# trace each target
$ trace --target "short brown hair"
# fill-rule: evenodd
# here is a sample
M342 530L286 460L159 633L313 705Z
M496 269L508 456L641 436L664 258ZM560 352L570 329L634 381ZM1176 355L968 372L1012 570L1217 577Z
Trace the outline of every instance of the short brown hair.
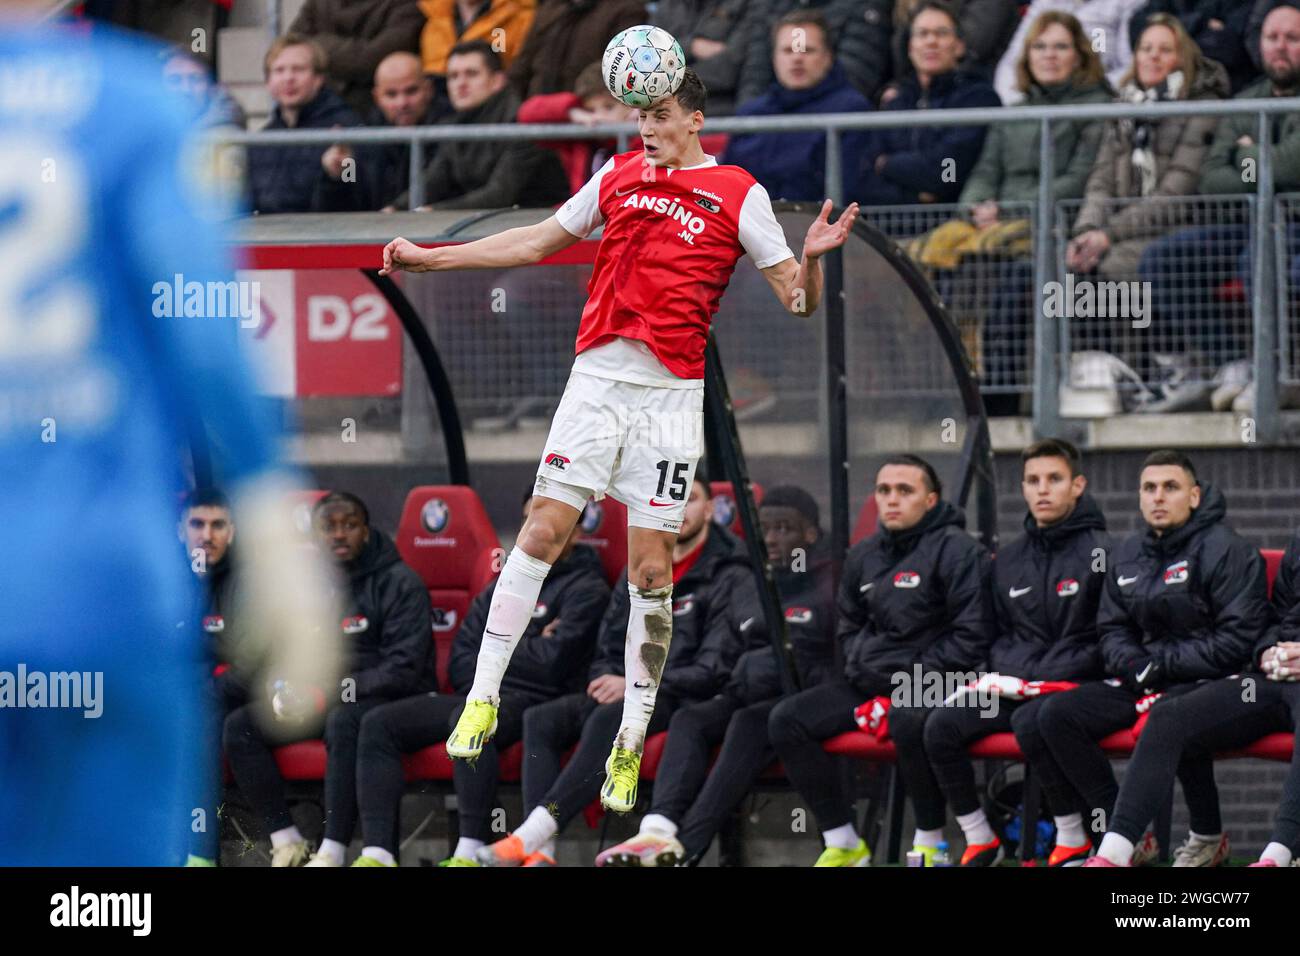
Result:
M573 92L581 101L602 94L610 95L607 87L605 86L601 61L594 61L581 71L575 79Z
M1183 469L1189 476L1193 484L1199 483L1193 464L1188 456L1181 452L1171 449L1159 449L1150 453L1142 464L1142 470L1154 466L1177 466Z
M1199 46L1177 18L1167 13L1156 13L1149 16L1140 26L1137 43L1133 45L1134 59L1119 81L1121 87L1133 82L1136 76L1136 53L1143 34L1152 27L1161 26L1168 28L1174 35L1179 58L1177 69L1184 73L1183 98L1187 97L1195 82L1197 64L1200 59L1201 53Z
M773 24L771 30L771 40L774 45L781 28L788 26L812 26L821 31L823 43L830 47L830 31L829 24L824 14L819 9L796 9L788 12L777 19Z
M964 41L964 32L956 11L953 6L943 0L922 0L910 9L907 20L907 27L909 34L919 16L928 11L933 11L946 15L952 24L957 39Z
M490 73L500 73L504 68L503 61L500 55L487 40L480 39L458 42L449 50L447 58L449 63L451 56L479 54L483 57L485 65Z
M690 113L697 111L704 112L707 104L707 90L703 82L693 69L686 68L682 81L674 97L685 112Z
M323 48L311 38L304 35L292 33L287 33L273 40L264 58L264 78L269 78L272 63L277 56L287 48L295 46L306 46L311 52L311 59L313 70L316 74L323 74L327 71L328 58Z
M1029 52L1032 45L1050 26L1060 25L1070 33L1072 44L1079 61L1070 79L1077 85L1100 85L1104 78L1104 71L1100 58L1094 50L1078 19L1068 12L1057 10L1049 10L1036 18L1030 26L1016 68L1016 87L1022 92L1028 91L1033 79L1029 69Z
M1071 443L1062 439L1049 437L1033 443L1024 449L1021 455L1022 465L1033 459L1044 457L1059 457L1064 459L1068 464L1071 479L1075 477L1081 472L1081 456L1079 450Z

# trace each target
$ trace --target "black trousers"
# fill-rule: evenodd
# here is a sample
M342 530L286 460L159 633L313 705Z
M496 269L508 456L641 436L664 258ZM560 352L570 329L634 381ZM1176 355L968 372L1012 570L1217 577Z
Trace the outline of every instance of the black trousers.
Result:
M1085 823L1094 834L1110 829L1119 788L1109 760L1098 743L1107 735L1134 725L1138 716L1135 710L1136 696L1122 687L1097 681L1083 684L1074 690L1050 695L1038 709L1037 730L1076 796L1078 803L1085 815ZM1189 757L1180 763L1176 774L1183 784L1193 828L1196 832L1213 833L1220 829L1217 791L1214 784L1212 760ZM1153 705L1150 719L1180 696L1195 689L1197 684L1181 684L1165 689L1163 697ZM1059 805L1049 792L1054 807Z
M284 790L284 782L273 756L273 749L288 743L317 738L319 726L304 725L300 730L288 724L276 724L269 714L269 706L261 702L238 707L226 717L223 730L223 743L235 781L252 808L262 819L269 833L293 825ZM357 815L356 778L358 737L363 717L384 701L372 699L334 705L326 714L324 731L327 759L324 787L325 807L325 837L345 844L351 841Z
M546 806L557 821L560 830L586 806L598 797L604 780L605 765L622 720L623 700L601 705L584 693L569 695L529 708L523 719L524 762L523 771L523 798L526 813L538 806ZM679 705L674 698L660 694L647 730L647 736L665 730ZM567 765L561 766L563 755L576 741L577 747Z
M716 834L776 755L768 734L768 720L779 699L746 705L725 694L678 710L669 724L668 737L656 777L651 811L678 823L678 837L690 859L705 853ZM716 763L709 767L712 748L722 744Z
M357 767L357 784L364 845L381 847L397 853L400 803L405 783L402 755L447 740L465 704L464 697L431 693L401 699L374 709L362 722ZM460 816L460 834L487 842L499 771L499 748L508 747L521 738L524 711L540 698L507 690L501 692L496 736L485 745L473 768L462 761L452 761Z
M852 809L833 756L821 749L823 740L857 728L853 709L871 697L842 680L811 688L781 701L772 712L769 722L770 739L793 785L808 802L821 830L825 831L852 822ZM892 705L888 712L889 733L896 750L896 765L914 805L918 828L937 829L944 825L944 797L924 750L925 724L937 708Z
M959 816L974 812L981 804L975 784L974 767L966 749L971 743L990 734L1011 731L1040 781L1049 806L1054 814L1065 815L1081 809L1072 787L1044 741L1037 727L1038 712L1049 696L1020 701L999 698L996 713L974 707L949 707L938 709L925 724L924 746L939 784L954 814Z
M1270 681L1258 672L1234 677L1208 681L1166 703L1163 699L1153 708L1120 789L1110 830L1136 843L1169 792L1180 765L1187 757L1209 764L1211 786L1213 782L1213 753L1243 747L1269 733L1291 731L1300 719L1300 684ZM1273 840L1296 851L1300 844L1300 762L1293 757L1275 824ZM1222 824L1216 818L1193 823L1193 832L1209 834L1220 832Z

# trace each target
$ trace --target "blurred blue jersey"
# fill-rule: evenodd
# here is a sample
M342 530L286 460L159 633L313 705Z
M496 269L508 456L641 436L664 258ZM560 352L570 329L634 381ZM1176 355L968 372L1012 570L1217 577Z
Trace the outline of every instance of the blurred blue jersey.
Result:
M106 31L62 28L37 31L0 23L0 490L0 585L6 595L0 641L0 863L168 863L182 856L188 829L171 834L199 723L195 636L175 628L193 605L194 576L177 559L177 496L190 421L203 421L225 485L255 476L274 465L275 432L255 396L236 344L240 318L218 304L234 277L218 220L222 212L204 175L206 150L193 138L186 107L163 87L159 46ZM5 694L4 678L21 664L31 671L103 672L101 717L86 718L82 709L28 709ZM196 316L157 306L177 285L207 291Z

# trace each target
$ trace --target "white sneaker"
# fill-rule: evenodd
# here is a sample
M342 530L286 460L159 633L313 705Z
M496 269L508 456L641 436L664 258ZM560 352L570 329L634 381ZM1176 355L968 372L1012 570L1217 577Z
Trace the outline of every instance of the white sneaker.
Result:
M1176 851L1172 867L1217 867L1227 862L1231 851L1226 833L1213 842L1202 842L1191 837Z
M301 867L307 863L309 855L309 844L304 840L284 845L273 850L271 866L276 868Z

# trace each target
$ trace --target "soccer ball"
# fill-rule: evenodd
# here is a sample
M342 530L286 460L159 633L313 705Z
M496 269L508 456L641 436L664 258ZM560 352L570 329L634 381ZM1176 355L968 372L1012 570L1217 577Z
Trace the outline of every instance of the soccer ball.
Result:
M661 99L676 92L682 81L686 68L685 55L678 41L665 30L649 25L638 25L624 30L615 36L606 47L602 61L603 74L606 86L613 96L629 106L644 109Z

